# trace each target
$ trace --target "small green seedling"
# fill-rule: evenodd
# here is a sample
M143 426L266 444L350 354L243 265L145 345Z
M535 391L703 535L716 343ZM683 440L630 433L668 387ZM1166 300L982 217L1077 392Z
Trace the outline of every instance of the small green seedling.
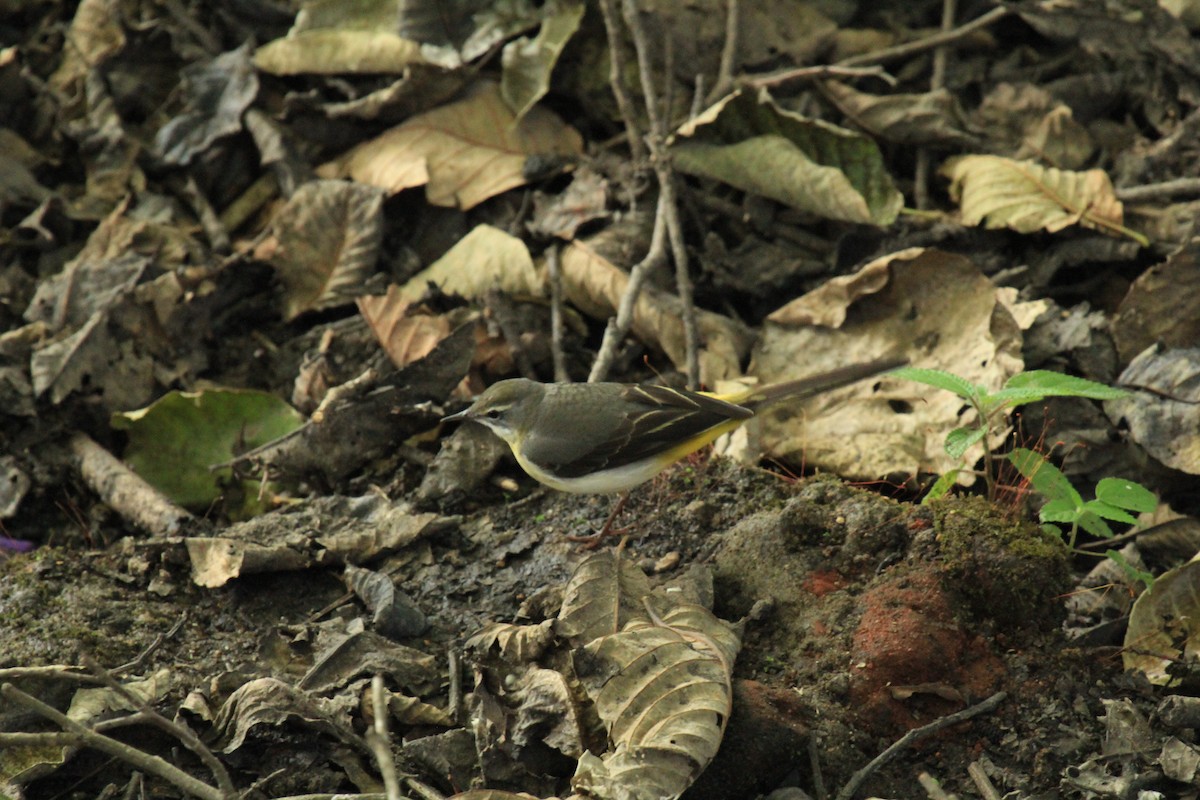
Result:
M1082 528L1098 538L1111 538L1115 535L1105 520L1134 525L1137 521L1130 512L1145 513L1152 511L1157 507L1157 499L1153 493L1134 481L1118 478L1103 478L1096 486L1095 499L1085 501L1066 476L1040 453L1022 448L1016 448L1007 457L1015 467L1047 501L1038 515L1044 527L1062 534L1059 525L1070 524L1070 529L1066 539L1068 547L1074 550L1078 529Z
M1127 391L1088 380L1046 370L1037 370L1015 374L1001 388L994 392L952 373L941 370L907 367L892 372L890 376L907 379L950 391L967 401L976 410L977 418L975 425L956 428L947 434L944 445L947 454L961 462L968 450L977 443L983 442L984 460L984 475L989 499L995 500L996 478L992 452L994 445L988 438L1000 425L1000 421L1009 410L1017 406L1041 401L1048 397L1081 397L1104 400L1124 397ZM940 476L922 503L927 503L947 493L954 484L965 464Z

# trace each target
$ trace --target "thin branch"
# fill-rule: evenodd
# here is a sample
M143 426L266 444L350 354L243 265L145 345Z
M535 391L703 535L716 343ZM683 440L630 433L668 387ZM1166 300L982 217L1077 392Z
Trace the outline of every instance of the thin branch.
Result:
M847 58L837 62L837 66L844 67L878 63L906 58L921 52L956 42L998 21L1010 13L1008 8L1002 6L994 9L970 22L950 31L946 31L892 47Z
M726 0L726 18L724 42L722 51L717 80L707 98L707 103L711 105L729 92L733 86L733 73L735 68L739 46L740 18L740 0Z
M932 157L928 147L920 147L917 152L914 179L914 202L917 209L927 209L931 207L929 183L932 166ZM934 49L930 83L930 91L936 91L944 87L949 52L949 48L943 44ZM943 0L941 31L946 32L953 30L957 9L957 0Z
M663 112L659 106L653 80L653 66L650 56L650 46L644 27L641 23L640 14L635 0L622 0L622 7L625 23L633 38L638 65L640 78L652 139L664 136L667 128ZM650 141L651 156L655 158L658 154L655 141ZM666 78L669 82L671 77L668 73Z
M383 675L377 674L372 677L371 691L372 705L374 716L374 724L366 733L365 738L379 769L384 784L387 800L402 800L396 768L389 741L388 724L389 708L384 696Z
M154 775L170 783L186 794L206 800L229 800L232 796L195 778L159 757L144 752L116 740L93 731L50 706L18 689L8 682L0 686L0 696L20 705L57 724L63 729L80 737L85 745L127 762L137 768Z
M879 66L855 67L847 67L836 65L822 65L789 69L753 78L739 79L738 84L753 88L769 87L794 80L817 80L833 78L858 78L871 77L879 79L894 87L900 83L896 78Z
M1200 195L1200 178L1180 178L1153 184L1116 189L1115 193L1118 199L1124 202L1141 202L1151 200L1169 199L1181 195Z
M551 244L547 252L548 275L551 292L551 352L555 381L563 382L571 380L566 366L565 355L563 351L563 292L560 262L560 247L556 242Z
M682 227L679 218L674 174L667 161L658 161L656 167L662 195L665 200L662 206L675 267L677 291L682 305L682 315L685 337L687 363L686 368L689 389L698 389L700 384L699 346L695 308L693 300L693 288L689 273L687 251Z
M217 757L199 738L191 729L184 725L168 719L157 711L142 697L138 696L114 678L112 674L89 656L84 656L84 662L97 678L141 713L149 724L174 737L196 756L214 776L223 795L234 796L237 791L227 770Z
M667 256L664 199L660 192L650 247L645 257L631 269L625 291L619 303L616 316L609 319L601 346L588 378L589 382L601 381L606 378L615 358L617 349L632 325L637 299L648 275L667 261Z
M939 731L993 710L1007 698L1007 693L1002 691L975 705L938 719L924 726L909 731L865 766L856 772L838 793L837 800L850 800L864 781L876 771L910 745Z
M195 520L191 514L175 504L84 433L76 433L69 441L69 448L76 467L84 481L105 503L122 517L143 530L158 536L178 535Z
M627 70L627 64L621 44L621 32L616 5L617 0L600 0L600 8L604 21L609 49L610 71L610 84L626 129L627 138L632 158L636 162L644 162L646 155L646 148L636 122L636 113L632 101L625 89L625 77Z

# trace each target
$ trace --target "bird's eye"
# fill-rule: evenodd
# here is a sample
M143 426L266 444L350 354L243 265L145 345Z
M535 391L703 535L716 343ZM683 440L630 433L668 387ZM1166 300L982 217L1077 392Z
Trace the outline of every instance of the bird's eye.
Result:
M492 419L495 420L500 418L501 414L500 410L496 409L492 409L487 411L485 415L488 419Z

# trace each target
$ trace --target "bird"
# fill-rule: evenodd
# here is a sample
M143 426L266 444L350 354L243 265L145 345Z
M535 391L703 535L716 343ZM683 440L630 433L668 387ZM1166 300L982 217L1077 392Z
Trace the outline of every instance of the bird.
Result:
M629 490L653 478L665 468L737 428L763 410L788 401L796 401L896 369L909 363L906 358L892 357L851 365L798 379L721 394L672 388L658 385L609 382L573 383L544 383L524 378L503 379L487 388L466 409L443 418L443 422L473 421L483 425L508 444L519 466L536 481L565 493L622 494L599 535L583 539L593 543L604 537L627 500Z

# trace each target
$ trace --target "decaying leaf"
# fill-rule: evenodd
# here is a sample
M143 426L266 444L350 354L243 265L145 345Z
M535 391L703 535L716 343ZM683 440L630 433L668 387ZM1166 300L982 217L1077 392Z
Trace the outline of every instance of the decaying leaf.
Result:
M642 601L650 592L650 585L646 576L637 565L616 553L599 553L583 561L576 569L566 588L556 627L561 635L576 644L580 645L621 630L630 619L646 617Z
M1196 244L1192 242L1170 255L1165 262L1150 267L1135 280L1112 318L1110 327L1120 360L1126 364L1156 341L1170 347L1187 347L1200 341L1200 266Z
M585 9L584 2L556 2L547 4L548 15L543 19L536 38L522 37L506 44L502 53L503 74L500 87L502 96L519 121L548 90L552 70L567 43L577 31Z
M1153 585L1139 596L1133 605L1122 651L1125 670L1141 670L1153 684L1167 686L1179 682L1179 676L1170 675L1167 668L1176 663L1195 660L1200 654L1200 628L1195 621L1200 620L1200 555L1183 565L1169 570L1155 579Z
M272 225L272 237L257 247L257 255L276 269L285 288L285 318L292 319L305 311L323 309L351 302L375 266L383 231L382 194L374 188L344 181L324 180L304 184L275 216Z
M973 155L951 158L940 171L951 180L950 192L953 198L960 201L964 224L986 223L987 228L1008 228L1023 233L1042 231L1056 232L1076 224L1113 234L1132 234L1123 225L1123 206L1116 196L1107 174L1101 170L1074 172L1041 166L1031 161L1021 161L990 155Z
M357 147L317 171L325 177L349 177L394 193L411 187L426 186L426 197L431 204L469 209L490 197L526 183L524 168L528 156L575 156L583 150L580 135L549 110L534 106L519 122L504 102L495 84L481 83L467 98L412 118L380 136Z
M394 365L401 367L426 355L443 339L450 333L451 325L446 316L421 313L409 313L411 307L409 302L401 298L401 288L392 283L384 296L361 296L356 301L360 312Z
M219 710L213 726L219 736L213 746L219 752L230 753L241 747L251 730L259 725L279 726L287 722L298 723L312 728L352 746L357 743L350 719L350 707L344 702L317 697L274 678L260 678L244 684L232 693Z
M763 383L774 383L893 353L894 342L927 343L906 353L914 366L944 370L994 390L1022 369L1021 333L1040 312L1041 304L1017 304L1014 290L998 288L965 257L940 251L913 248L872 261L855 273L835 279L773 312L768 318L749 370ZM955 467L941 444L947 431L970 423L971 413L955 395L884 378L821 395L797 406L784 404L742 426L748 440L757 444L742 452L754 459L763 453L841 474L866 478L889 474L943 473ZM981 454L978 446L968 454L968 463Z
M777 106L765 89L756 96L744 91L734 93L687 123L677 134L671 149L677 169L688 174L720 180L745 191L756 193L822 217L852 222L888 225L894 220L904 202L883 166L882 156L874 142L858 133L818 120L806 118Z
M541 296L545 291L544 284L523 241L495 227L485 224L477 226L434 263L408 280L398 293L398 297L412 302L426 293L431 283L439 287L442 292L472 299L482 298L488 291L496 289L511 295Z
M962 117L963 113L953 95L944 89L918 94L871 95L857 90L847 84L837 81L827 81L822 84L822 89L854 124L875 135L896 143L916 145L953 145L961 147L978 146L977 137L967 131Z
M1128 425L1130 437L1155 458L1167 466L1192 475L1200 474L1200 438L1195 434L1200 428L1200 348L1194 347L1170 349L1152 345L1135 357L1117 380L1121 386L1137 390L1126 397L1105 402L1105 411L1113 421Z

